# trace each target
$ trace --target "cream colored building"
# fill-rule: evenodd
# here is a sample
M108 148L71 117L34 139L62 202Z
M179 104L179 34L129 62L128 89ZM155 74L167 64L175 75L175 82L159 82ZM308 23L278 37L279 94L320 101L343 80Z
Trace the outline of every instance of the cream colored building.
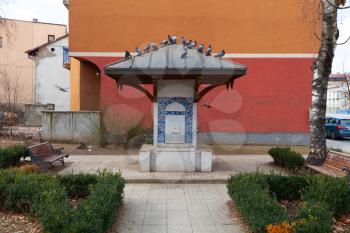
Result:
M38 22L37 20L29 21L13 20L6 20L6 28L1 26L0 27L0 103L5 103L7 99L10 95L12 99L17 96L18 100L17 102L21 104L28 104L35 103L35 64L33 60L29 59L25 51L31 48L34 48L47 42L63 36L67 33L67 26L65 25ZM4 90L6 86L9 86L11 90ZM17 89L17 94L15 93Z
M328 82L327 97L327 113L336 113L337 111L344 110L349 110L350 108L349 98L350 80L350 75L346 74L335 74L331 75Z

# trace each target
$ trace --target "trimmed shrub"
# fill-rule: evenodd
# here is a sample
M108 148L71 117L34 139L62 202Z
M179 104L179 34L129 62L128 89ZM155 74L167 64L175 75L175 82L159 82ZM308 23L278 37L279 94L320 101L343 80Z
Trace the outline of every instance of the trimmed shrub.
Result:
M305 201L310 202L315 202L327 203L331 211L333 211L336 217L340 217L341 215L350 213L350 180L346 178L337 178L326 176L320 176L314 179L310 179L310 184L305 193L303 197Z
M289 176L267 175L256 173L252 174L243 174L232 176L228 181L227 185L229 194L234 201L238 210L250 227L253 233L280 233L284 232L305 233L332 233L332 215L339 216L343 214L350 213L350 180L328 177L307 177ZM288 219L285 209L276 200L300 200L304 201L296 217L290 217L293 219Z
M97 183L98 179L98 175L90 174L69 174L67 175L59 176L58 179L60 183L64 188L67 193L68 196L72 198L82 198L86 197L90 195L90 190L91 186Z
M299 213L297 217L298 220L295 222L294 229L294 233L332 233L332 215L333 213L329 210L328 205L320 202L304 202Z
M96 185L92 187L90 196L79 205L72 218L72 226L69 231L73 233L78 233L82 232L87 233L101 233L106 232L113 223L115 219L116 207L120 206L122 201L122 193L119 191L124 189L124 181L117 176L109 174L104 174Z
M229 180L227 185L229 194L235 202L237 208L241 214L247 222L251 227L252 232L257 233L266 232L266 226L270 224L278 224L288 220L287 216L282 206L277 202L276 198L270 196L269 191L269 187L265 177L266 176L257 173L252 175L244 175L232 176Z
M271 148L268 152L271 156L273 159L275 164L286 168L290 171L294 172L299 170L304 167L305 163L305 160L301 154L297 152L291 150L289 147L285 148L275 147L277 148Z
M285 200L291 200L289 201L297 200L301 198L302 194L308 186L309 184L308 177L292 176L288 176L271 175L267 175L266 178L271 193L275 195L278 201Z
M28 148L24 145L14 145L16 146L12 146L4 148L0 148L0 168L8 168L14 166L18 166L20 163L21 158L26 157L27 155Z
M43 228L44 232L55 233L84 233L91 232L102 233L106 232L113 222L117 209L122 204L123 195L124 181L120 174L102 173L98 175L82 175L84 174L66 176L61 180L51 175L43 174L26 173L17 169L15 170L0 170L0 205L8 209L20 212L28 212L34 216L38 216ZM69 189L72 195L86 195L86 187L90 186L89 196L78 205L76 209L70 205L65 190ZM83 188L84 192L76 191L79 187ZM73 184L75 180L78 184Z

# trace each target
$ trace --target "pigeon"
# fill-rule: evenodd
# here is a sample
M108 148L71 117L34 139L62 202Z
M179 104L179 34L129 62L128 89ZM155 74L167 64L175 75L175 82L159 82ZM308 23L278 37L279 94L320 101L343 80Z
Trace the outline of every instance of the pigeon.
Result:
M196 41L191 41L189 45L187 47L190 49L192 49L196 47L197 45L197 41L195 40Z
M225 50L221 50L220 52L215 55L215 57L220 58L224 57L225 55Z
M129 59L133 58L132 57L131 53L127 50L125 52L125 60Z
M71 88L64 88L57 85L55 85L57 89L58 88L60 91L65 92L69 92L67 91Z
M154 52L154 50L158 50L159 49L157 45L155 43L151 43L150 46L150 47Z
M206 52L206 56L211 56L212 49L211 45L209 45Z
M137 56L143 55L142 54L142 52L140 48L136 47L135 50Z
M183 35L182 37L182 43L185 47L187 45L187 41Z
M204 51L204 45L202 44L198 46L200 47L197 48L198 53L203 53Z
M168 35L168 39L171 45L172 44L177 44L177 37L176 36L172 36Z
M160 43L161 46L165 46L170 44L170 41L168 40L164 40L161 42Z
M181 56L181 59L185 58L188 54L188 52L187 47L184 47L184 51Z
M151 46L152 45L148 44L147 45L144 49L144 53L146 53L150 52L151 48Z

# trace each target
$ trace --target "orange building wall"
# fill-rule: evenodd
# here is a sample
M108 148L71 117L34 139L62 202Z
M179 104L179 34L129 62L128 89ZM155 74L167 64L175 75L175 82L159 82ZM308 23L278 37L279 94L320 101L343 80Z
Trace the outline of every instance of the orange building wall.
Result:
M316 20L318 6L317 1L307 0L255 0L245 1L223 0L189 0L185 1L141 0L101 0L97 1L75 0L69 0L70 20L70 52L120 52L126 49L133 50L135 46L143 45L148 42L160 42L169 34L183 35L190 39L196 39L205 44L212 43L214 51L225 48L228 53L316 53L320 42L313 35L318 27Z

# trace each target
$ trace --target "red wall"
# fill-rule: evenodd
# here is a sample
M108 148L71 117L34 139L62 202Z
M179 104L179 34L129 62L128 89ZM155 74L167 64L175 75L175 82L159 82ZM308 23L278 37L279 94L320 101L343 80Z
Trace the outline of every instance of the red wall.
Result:
M281 133L285 132L294 133L305 133L309 132L308 116L311 103L311 88L312 74L310 69L313 59L277 58L243 58L233 60L248 66L248 74L236 80L234 89L227 91L225 87L221 87L214 90L205 96L198 105L198 118L199 122L198 127L200 132L237 132L260 133ZM122 91L118 90L114 80L104 75L102 71L101 84L101 110L118 109L118 113L127 115L130 110L134 114L145 116L146 124L152 125L152 105L149 99L136 89L124 86ZM97 65L102 70L104 66L117 60L116 58L86 57L85 59L89 60ZM210 108L203 106L208 104Z

